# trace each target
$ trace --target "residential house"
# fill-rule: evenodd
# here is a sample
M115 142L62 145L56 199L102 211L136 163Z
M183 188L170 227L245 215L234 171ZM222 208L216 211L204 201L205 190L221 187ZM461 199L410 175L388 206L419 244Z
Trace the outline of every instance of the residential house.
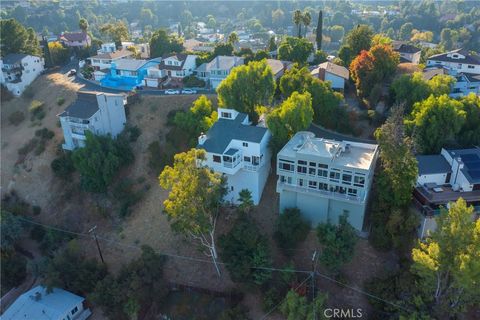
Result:
M233 68L244 64L244 60L242 57L232 56L218 56L208 63L204 63L197 68L196 71L197 77L201 79L206 81L211 88L216 89L223 79L225 79L230 73Z
M142 43L136 44L133 42L124 42L120 43L122 44L121 48L124 49L128 49L129 47L133 47L136 49L140 59L149 59L150 57L150 47L149 43Z
M392 46L394 50L400 54L400 63L406 63L404 62L410 63L419 64L421 55L421 49L414 46L405 42L399 41L392 41Z
M286 70L290 70L292 68L293 64L292 62L287 61L283 61L275 59L266 59L267 63L270 67L272 70L274 77L275 80L278 80L284 74Z
M310 132L298 132L282 149L277 155L277 191L280 195L280 210L293 207L299 208L303 215L315 225L326 222L337 223L340 215L347 214L349 223L356 229L361 231L363 226L365 211L372 182L378 153L378 145L347 141L339 141L317 138Z
M458 149L452 150L442 149L440 155L421 155L417 156L419 173L414 191L414 203L422 214L422 221L419 233L422 238L429 232L436 229L435 217L440 211L440 207L448 207L449 202L454 202L461 197L470 205L475 206L477 212L480 212L480 147L468 149Z
M41 319L60 320L85 320L91 315L91 311L85 306L85 299L79 296L59 288L53 288L51 292L48 292L47 288L42 286L37 286L32 289L20 295L10 307L5 311L1 317L4 320L37 320Z
M72 150L85 145L86 135L86 130L96 135L110 135L114 138L123 131L126 123L126 116L125 112L126 98L125 94L112 94L100 92L78 92L77 99L62 112L59 116L61 125L64 135L65 143L61 146L66 150Z
M31 84L44 70L44 60L43 58L26 54L9 54L0 60L0 66L1 70L0 77L0 83L4 85L14 96L20 96L27 86Z
M184 49L188 52L213 52L215 47L212 43L199 41L195 39L188 39L184 41L183 45Z
M205 150L207 154L206 165L216 172L222 173L226 176L228 185L228 193L223 200L233 203L238 204L239 192L244 189L248 189L251 193L254 204L257 205L260 201L263 190L267 180L270 169L270 162L271 154L268 146L271 136L269 130L265 127L261 125L253 126L249 121L248 115L231 109L226 109L218 108L218 119L206 134L202 134L198 139L198 144L197 148Z
M348 69L342 66L333 63L328 61L318 65L319 66L310 72L314 77L318 77L321 81L330 81L332 89L339 90L344 90L345 83L349 78L349 73Z
M447 68L453 72L460 73L468 73L473 74L480 75L480 57L476 54L463 49L458 49L446 53L438 54L431 56L427 59L426 67L443 67Z
M160 71L161 77L168 76L169 78L173 78L182 79L186 76L190 75L194 72L196 65L196 55L177 54L163 58L158 67Z
M114 43L107 43L102 45L101 49L97 51L97 55L87 58L91 65L95 70L105 70L110 68L112 62L116 62L121 59L130 58L134 53L125 49L117 50Z
M63 32L58 38L58 40L68 47L87 47L91 45L91 39L89 35L85 32Z
M444 67L439 68L437 67L432 67L430 68L425 68L423 71L423 79L427 81L438 75L449 75L455 78L455 82L450 92L449 96L456 98L469 95L471 93L478 95L480 95L480 75L473 74L469 73L457 73L456 70L451 70Z

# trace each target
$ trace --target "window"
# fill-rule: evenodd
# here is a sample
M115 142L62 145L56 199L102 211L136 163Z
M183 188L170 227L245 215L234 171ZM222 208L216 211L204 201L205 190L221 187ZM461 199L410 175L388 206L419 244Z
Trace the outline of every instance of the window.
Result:
M294 165L292 164L287 163L279 162L279 169L285 171L289 171L293 172L294 170Z
M243 147L248 147L248 143L246 142L244 142L242 143Z
M317 187L317 182L315 181L309 181L308 184L309 184L309 188L316 189Z
M357 189L352 188L348 188L348 194L352 196L357 196L357 191L358 193Z
M328 174L328 170L326 170L318 169L318 176L322 177L327 178Z
M302 160L298 160L298 164L305 165L307 165L307 162Z
M316 169L311 167L310 166L308 170L309 174L309 175L313 175L313 177L316 173Z
M304 184L303 179L298 179L298 185L301 187L303 187Z
M322 190L328 190L328 184L324 183L319 183L319 189Z
M231 187L231 191L234 191L234 187L232 185Z
M226 112L221 112L221 117L230 119L232 117L231 114L232 113Z
M251 160L251 158L246 156L244 156L244 162L250 162Z
M217 155L213 155L213 161L217 163L221 163L221 157Z
M309 166L311 166L316 167L316 163L314 162L309 162Z
M307 170L307 167L298 165L297 168L297 172L301 174L306 174Z
M342 183L347 184L351 184L352 179L352 175L350 174L343 174L342 177Z
M257 156L253 156L252 159L252 164L255 165L259 165L260 161L260 158Z
M78 307L76 306L71 312L72 316L73 315L77 312L78 312Z
M354 186L363 187L365 184L365 177L363 176L356 175L354 178Z
M340 172L336 169L332 169L332 171L330 173L330 180L338 182L340 178Z

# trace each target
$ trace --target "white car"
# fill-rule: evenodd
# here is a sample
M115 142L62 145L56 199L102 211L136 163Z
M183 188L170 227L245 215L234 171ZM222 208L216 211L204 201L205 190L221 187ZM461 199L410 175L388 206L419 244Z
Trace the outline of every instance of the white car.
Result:
M197 92L196 90L192 89L183 89L181 93L184 94L196 94Z
M165 90L165 94L172 95L178 94L180 93L179 90L170 89L166 89L168 90Z

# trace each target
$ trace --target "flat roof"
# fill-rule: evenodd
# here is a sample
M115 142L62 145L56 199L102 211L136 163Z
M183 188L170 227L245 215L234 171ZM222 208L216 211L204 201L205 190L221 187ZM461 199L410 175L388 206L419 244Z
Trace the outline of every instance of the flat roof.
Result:
M339 141L320 138L316 138L314 134L308 131L299 132L282 148L277 157L302 158L302 155L322 158L326 163L328 161L336 166L346 167L365 170L369 170L374 160L378 149L378 145L374 144L363 143L344 140L345 141Z

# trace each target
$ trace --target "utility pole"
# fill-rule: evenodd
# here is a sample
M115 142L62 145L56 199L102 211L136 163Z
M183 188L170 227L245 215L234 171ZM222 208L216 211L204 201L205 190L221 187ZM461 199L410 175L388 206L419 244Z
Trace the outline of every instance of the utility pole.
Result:
M95 240L99 255L100 255L101 260L104 265L105 263L105 262L101 251L97 237L97 236L95 231L97 227L95 224L95 226L91 228L88 232L88 233L92 233L94 240Z
M311 275L312 283L312 296L313 316L313 320L315 320L317 319L316 315L315 296L315 288L316 272L317 260L318 262L317 250L315 250L312 256L312 271Z

